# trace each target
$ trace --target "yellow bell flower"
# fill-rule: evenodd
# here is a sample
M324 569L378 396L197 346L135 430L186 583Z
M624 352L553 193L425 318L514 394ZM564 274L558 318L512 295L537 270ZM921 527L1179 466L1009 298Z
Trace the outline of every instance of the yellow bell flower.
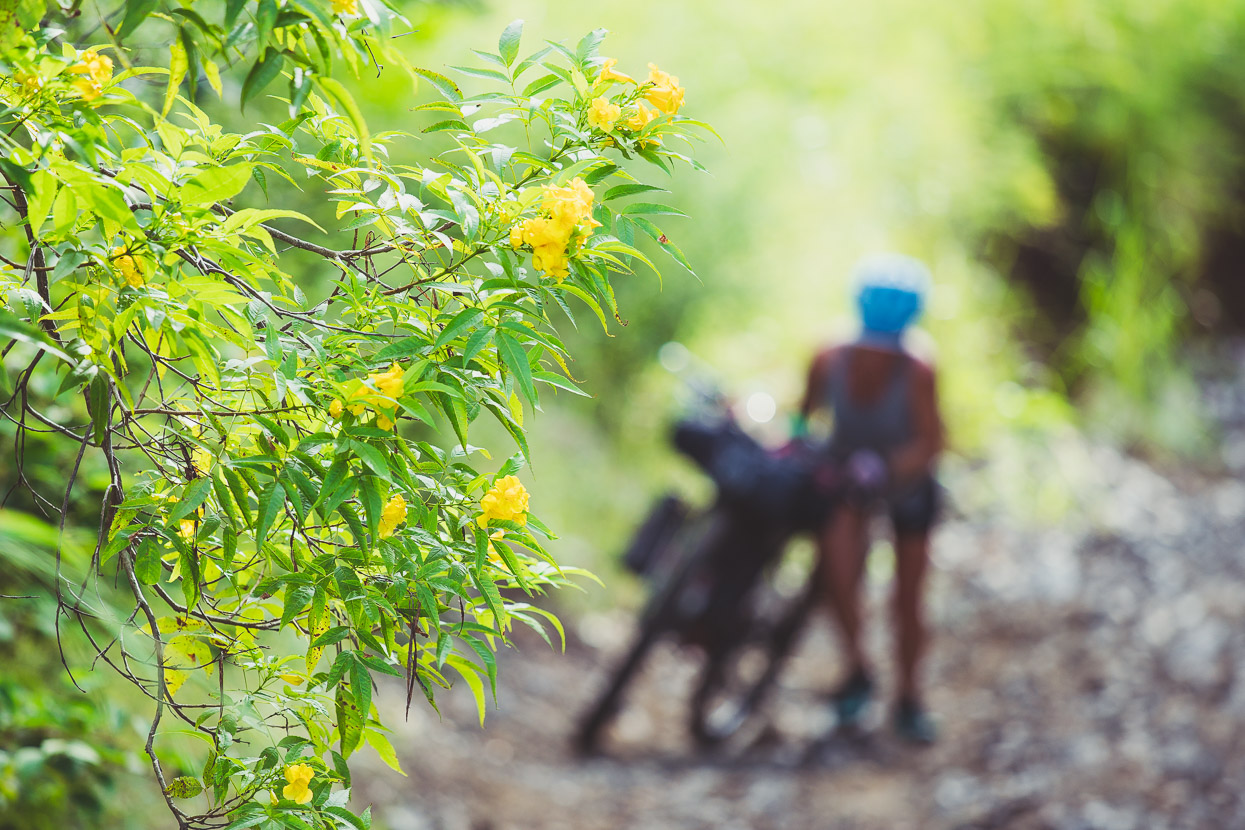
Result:
M387 410L382 410L377 412L376 426L382 430L391 430L396 423L386 415Z
M636 83L635 79L624 73L619 72L613 69L617 64L617 59L611 58L607 58L602 65L597 80L611 83L615 82Z
M587 116L587 120L589 125L604 132L609 132L621 114L621 107L612 103L604 97L596 97L590 104Z
M124 247L114 247L111 251L112 262L117 271L121 274L127 285L136 288L141 287L146 282L139 261L133 256L127 253Z
M343 405L340 400L334 399L329 406L328 411L331 417L335 419L339 419L343 412Z
M282 797L300 804L305 804L311 801L312 795L308 785L315 775L313 768L306 764L294 764L286 767L284 775L288 783L282 790Z
M35 94L42 90L44 86L44 79L36 72L18 71L14 76L14 80L22 87L24 94L29 95Z
M388 538L394 535L397 526L405 522L407 515L406 503L401 494L396 494L387 501L382 511L379 528L379 534L381 538Z
M678 112L684 102L684 88L680 86L678 78L660 70L655 64L649 63L650 74L647 83L653 85L644 91L644 97L659 110L666 114L672 115Z
M99 54L93 50L88 50L79 55L79 61L71 67L70 72L86 75L101 84L112 78L113 62L109 57Z
M631 115L624 121L624 125L630 130L638 132L643 129L652 121L657 117L658 113L650 108L642 101L637 104L636 112Z
M357 16L359 13L357 0L332 0L332 7L335 14L351 16Z
M397 398L401 396L404 387L403 372L399 364L395 362L386 373L369 373L368 378L383 395L390 398Z
M526 525L529 502L529 494L516 476L508 475L495 482L493 486L480 500L481 515L476 521L483 528L493 519L512 521L520 525Z

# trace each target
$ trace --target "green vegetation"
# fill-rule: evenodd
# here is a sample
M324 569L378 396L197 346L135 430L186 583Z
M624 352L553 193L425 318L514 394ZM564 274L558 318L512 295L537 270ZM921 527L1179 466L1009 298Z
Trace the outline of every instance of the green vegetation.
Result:
M600 29L574 44L524 44L522 20L506 25L494 52L475 50L466 91L443 73L408 63L392 37L408 20L367 0L230 2L219 8L133 1L112 12L20 5L1 42L5 202L0 324L5 439L17 449L7 491L17 505L58 518L65 535L3 510L6 562L29 565L4 602L13 658L44 672L55 664L31 656L34 643L64 659L67 681L89 665L138 692L126 707L146 720L142 736L104 726L110 710L76 703L51 735L43 732L59 696L32 707L39 673L6 675L7 715L20 748L0 759L0 816L63 805L63 819L106 815L106 799L91 786L140 745L178 827L369 827L369 812L350 806L350 755L366 744L397 770L398 762L373 699L374 675L405 677L409 703L459 679L476 695L481 721L498 685L495 652L516 623L531 626L553 644L562 627L538 596L583 574L559 564L543 547L552 533L529 509L529 493L515 475L529 462L525 420L552 391L579 395L555 321L607 326L619 312L610 282L652 261L633 245L639 236L665 239L655 220L677 213L637 173L693 162L684 147L712 130L680 113L684 92L676 78L655 68L635 79L598 53ZM373 131L339 73L361 78L381 63L438 93L416 109L433 120L421 132ZM486 418L498 424L513 455L499 464L468 440L474 422ZM245 132L209 114L210 97L232 101L234 91L250 125ZM58 737L76 723L85 732L110 731L122 745L114 750Z

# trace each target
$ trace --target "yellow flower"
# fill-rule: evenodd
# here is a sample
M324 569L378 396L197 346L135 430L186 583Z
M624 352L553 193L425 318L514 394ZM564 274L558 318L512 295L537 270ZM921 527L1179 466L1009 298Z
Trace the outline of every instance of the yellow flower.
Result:
M495 563L501 563L504 561L497 552L492 541L487 542L487 550L488 558ZM505 537L505 528L499 528L489 534L489 540L500 540Z
M672 115L678 112L684 102L684 88L679 85L678 78L657 68L655 64L649 63L650 74L647 83L653 85L644 91L644 97L659 110L664 113Z
M591 218L594 201L594 195L591 189L582 178L576 177L565 187L543 186L542 208L548 213L551 220L569 235L577 224L582 224L586 231L601 224Z
M386 373L369 373L368 378L382 394L390 398L397 398L401 396L404 386L403 371L396 361Z
M529 500L529 495L521 482L514 475L508 475L495 482L493 486L482 498L480 503L482 514L477 520L479 526L484 527L493 519L512 521L520 525L526 525Z
M101 85L111 79L113 67L111 59L92 50L88 50L79 55L79 62L73 65L70 71L76 74L84 74Z
M382 511L380 522L379 533L381 538L388 538L394 535L397 526L406 521L407 509L405 501L401 494L396 494L387 501Z
M332 0L332 6L335 14L353 16L357 16L359 12L357 0Z
M553 246L539 246L533 249L533 267L559 282L569 276L569 266L565 249Z
M604 97L596 97L591 103L588 111L587 120L589 125L608 133L621 114L621 107L612 103Z
M192 519L182 519L179 523L178 535L182 538L187 541L193 540L196 534L196 522Z
M331 417L335 419L339 419L343 412L343 406L341 400L334 399L329 406L328 411Z
M306 764L294 764L286 767L284 775L288 783L282 790L282 797L300 804L306 804L313 798L309 788L309 784L315 774L313 768Z
M611 58L607 58L602 65L598 77L597 81L614 82L637 83L634 79L623 73L615 71L613 67L617 64L617 59Z
M24 93L28 95L32 95L37 93L43 89L44 85L44 79L38 73L23 71L19 71L14 76L14 80L21 86Z
M124 247L114 247L111 252L113 263L128 285L135 288L141 287L145 281L139 262L135 257L127 253Z
M377 412L376 426L380 429L385 430L391 430L396 423L386 415L384 410Z
M543 215L527 219L511 228L510 243L515 249L524 244L531 245L533 252L533 266L552 278L560 281L569 275L568 248L577 248L576 233L586 234L601 224L591 217L595 196L583 178L575 178L566 187L544 186L541 207Z
M636 112L630 116L624 121L624 125L630 130L638 132L643 129L658 116L657 112L649 108L642 100L637 106Z

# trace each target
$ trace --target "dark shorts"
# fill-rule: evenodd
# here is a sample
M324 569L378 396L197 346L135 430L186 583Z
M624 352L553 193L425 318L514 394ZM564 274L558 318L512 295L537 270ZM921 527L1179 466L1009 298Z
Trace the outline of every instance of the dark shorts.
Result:
M888 497L885 501L896 535L928 533L937 519L942 502L942 487L931 474Z

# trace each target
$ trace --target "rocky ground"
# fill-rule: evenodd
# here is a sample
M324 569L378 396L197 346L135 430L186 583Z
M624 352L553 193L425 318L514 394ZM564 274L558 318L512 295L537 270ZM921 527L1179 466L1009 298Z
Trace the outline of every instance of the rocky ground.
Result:
M568 749L568 733L629 637L629 618L618 611L589 614L573 626L566 654L551 651L533 635L503 658L500 702L482 730L465 689L445 695L441 719L418 704L403 724L399 688L385 689L383 699L395 710L396 742L408 779L380 766L356 777L356 795L373 803L378 826L399 830L572 830L707 828L901 830L905 828L1013 828L1063 830L1245 829L1245 483L1244 385L1223 386L1223 463L1213 472L1174 474L1074 436L1048 454L1076 460L1070 479L1087 500L1055 525L1028 524L988 509L962 509L937 534L930 590L931 621L937 638L927 665L929 702L940 718L941 740L930 749L912 750L890 737L881 706L864 736L816 744L830 724L821 700L838 675L828 621L821 617L807 634L772 703L769 729L753 744L713 757L697 756L684 736L680 708L695 670L695 656L671 648L657 651L599 758L579 760ZM872 651L886 669L885 566L870 575Z

